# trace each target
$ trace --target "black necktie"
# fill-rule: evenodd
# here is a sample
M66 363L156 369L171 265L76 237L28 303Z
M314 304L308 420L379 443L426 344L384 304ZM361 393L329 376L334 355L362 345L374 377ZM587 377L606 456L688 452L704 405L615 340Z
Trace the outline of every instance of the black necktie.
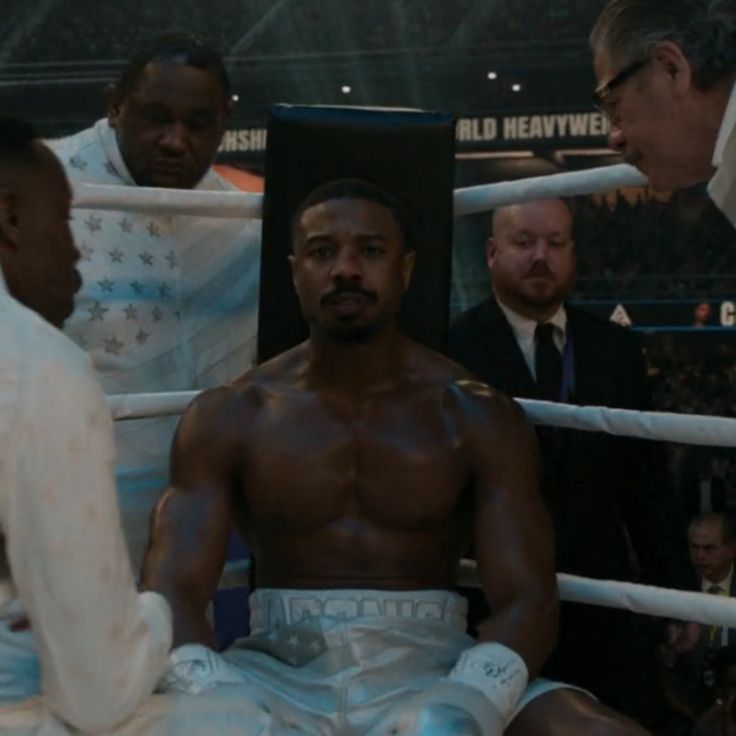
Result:
M554 326L550 323L538 323L535 332L535 359L536 381L539 399L551 401L559 401L562 377L562 357L554 342L553 337Z

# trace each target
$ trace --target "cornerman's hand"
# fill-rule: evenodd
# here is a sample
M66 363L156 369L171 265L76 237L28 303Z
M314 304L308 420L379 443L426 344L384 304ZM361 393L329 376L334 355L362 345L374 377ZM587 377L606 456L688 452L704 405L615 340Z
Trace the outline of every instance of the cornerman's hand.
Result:
M158 690L164 692L176 691L195 695L221 684L239 683L244 681L244 677L223 658L216 652L200 644L186 644L172 651L169 656L169 664L159 684Z

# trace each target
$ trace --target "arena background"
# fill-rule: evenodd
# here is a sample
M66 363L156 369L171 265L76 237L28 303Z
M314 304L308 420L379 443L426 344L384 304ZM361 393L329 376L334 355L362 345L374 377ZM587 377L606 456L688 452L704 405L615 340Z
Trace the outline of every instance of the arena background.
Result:
M585 37L603 0L350 0L182 0L151 3L146 0L5 0L0 38L0 109L31 118L45 136L60 136L86 127L104 114L104 92L135 44L148 34L176 28L197 32L225 53L237 102L218 158L226 173L246 189L260 191L267 109L274 103L398 106L451 111L458 116L456 183L460 187L620 162L605 146L606 123L589 102L594 81ZM640 188L575 200L578 274L574 300L606 318L615 318L644 333L656 409L734 416L736 375L736 235L699 189L657 195ZM704 503L736 512L736 455L726 450L672 447L669 452L677 489L693 512ZM451 315L483 299L489 290L483 255L487 223L485 215L456 221ZM704 324L696 324L696 308Z

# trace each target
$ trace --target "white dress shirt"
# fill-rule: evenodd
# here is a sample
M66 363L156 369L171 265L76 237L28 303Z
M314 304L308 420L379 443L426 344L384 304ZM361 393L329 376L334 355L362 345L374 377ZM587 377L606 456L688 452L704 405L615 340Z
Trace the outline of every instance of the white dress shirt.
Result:
M711 198L732 224L736 228L736 82L732 90L721 125L714 152L712 163L717 170L708 185L708 191Z
M164 392L209 388L228 383L246 371L255 362L260 274L260 220L176 215L154 215L130 211L74 209L71 227L82 256L78 267L84 281L72 316L66 323L65 332L90 354L106 394ZM147 543L150 512L168 481L169 451L178 416L115 422L119 503L134 570L138 570ZM136 187L121 155L113 129L104 118L88 129L49 144L61 161L71 182ZM211 169L195 189L234 191L234 187Z
M171 640L171 615L166 601L156 593L137 594L119 522L113 479L114 454L111 417L88 357L58 330L10 297L0 277L0 535L4 543L0 551L0 734L15 733L17 709L12 705L40 691L42 708L52 724L66 722L80 729L97 732L124 720L150 695L163 670ZM31 630L18 631L15 626L27 616ZM44 734L59 732L47 724Z
M535 351L535 332L538 322L522 315L506 306L496 294L497 303L509 322L515 337L532 377L536 380ZM563 352L566 339L567 325L567 318L564 305L561 305L552 317L544 322L553 324L553 340L560 353Z

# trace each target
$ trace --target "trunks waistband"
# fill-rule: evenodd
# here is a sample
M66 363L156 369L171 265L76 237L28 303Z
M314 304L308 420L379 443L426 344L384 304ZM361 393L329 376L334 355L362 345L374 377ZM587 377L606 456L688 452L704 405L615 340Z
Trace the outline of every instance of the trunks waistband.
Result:
M467 600L455 592L436 590L406 591L388 591L364 589L340 589L328 590L263 588L255 590L249 597L252 630L296 624L308 617L317 616L347 619L359 619L376 617L443 621L464 631L466 625Z

